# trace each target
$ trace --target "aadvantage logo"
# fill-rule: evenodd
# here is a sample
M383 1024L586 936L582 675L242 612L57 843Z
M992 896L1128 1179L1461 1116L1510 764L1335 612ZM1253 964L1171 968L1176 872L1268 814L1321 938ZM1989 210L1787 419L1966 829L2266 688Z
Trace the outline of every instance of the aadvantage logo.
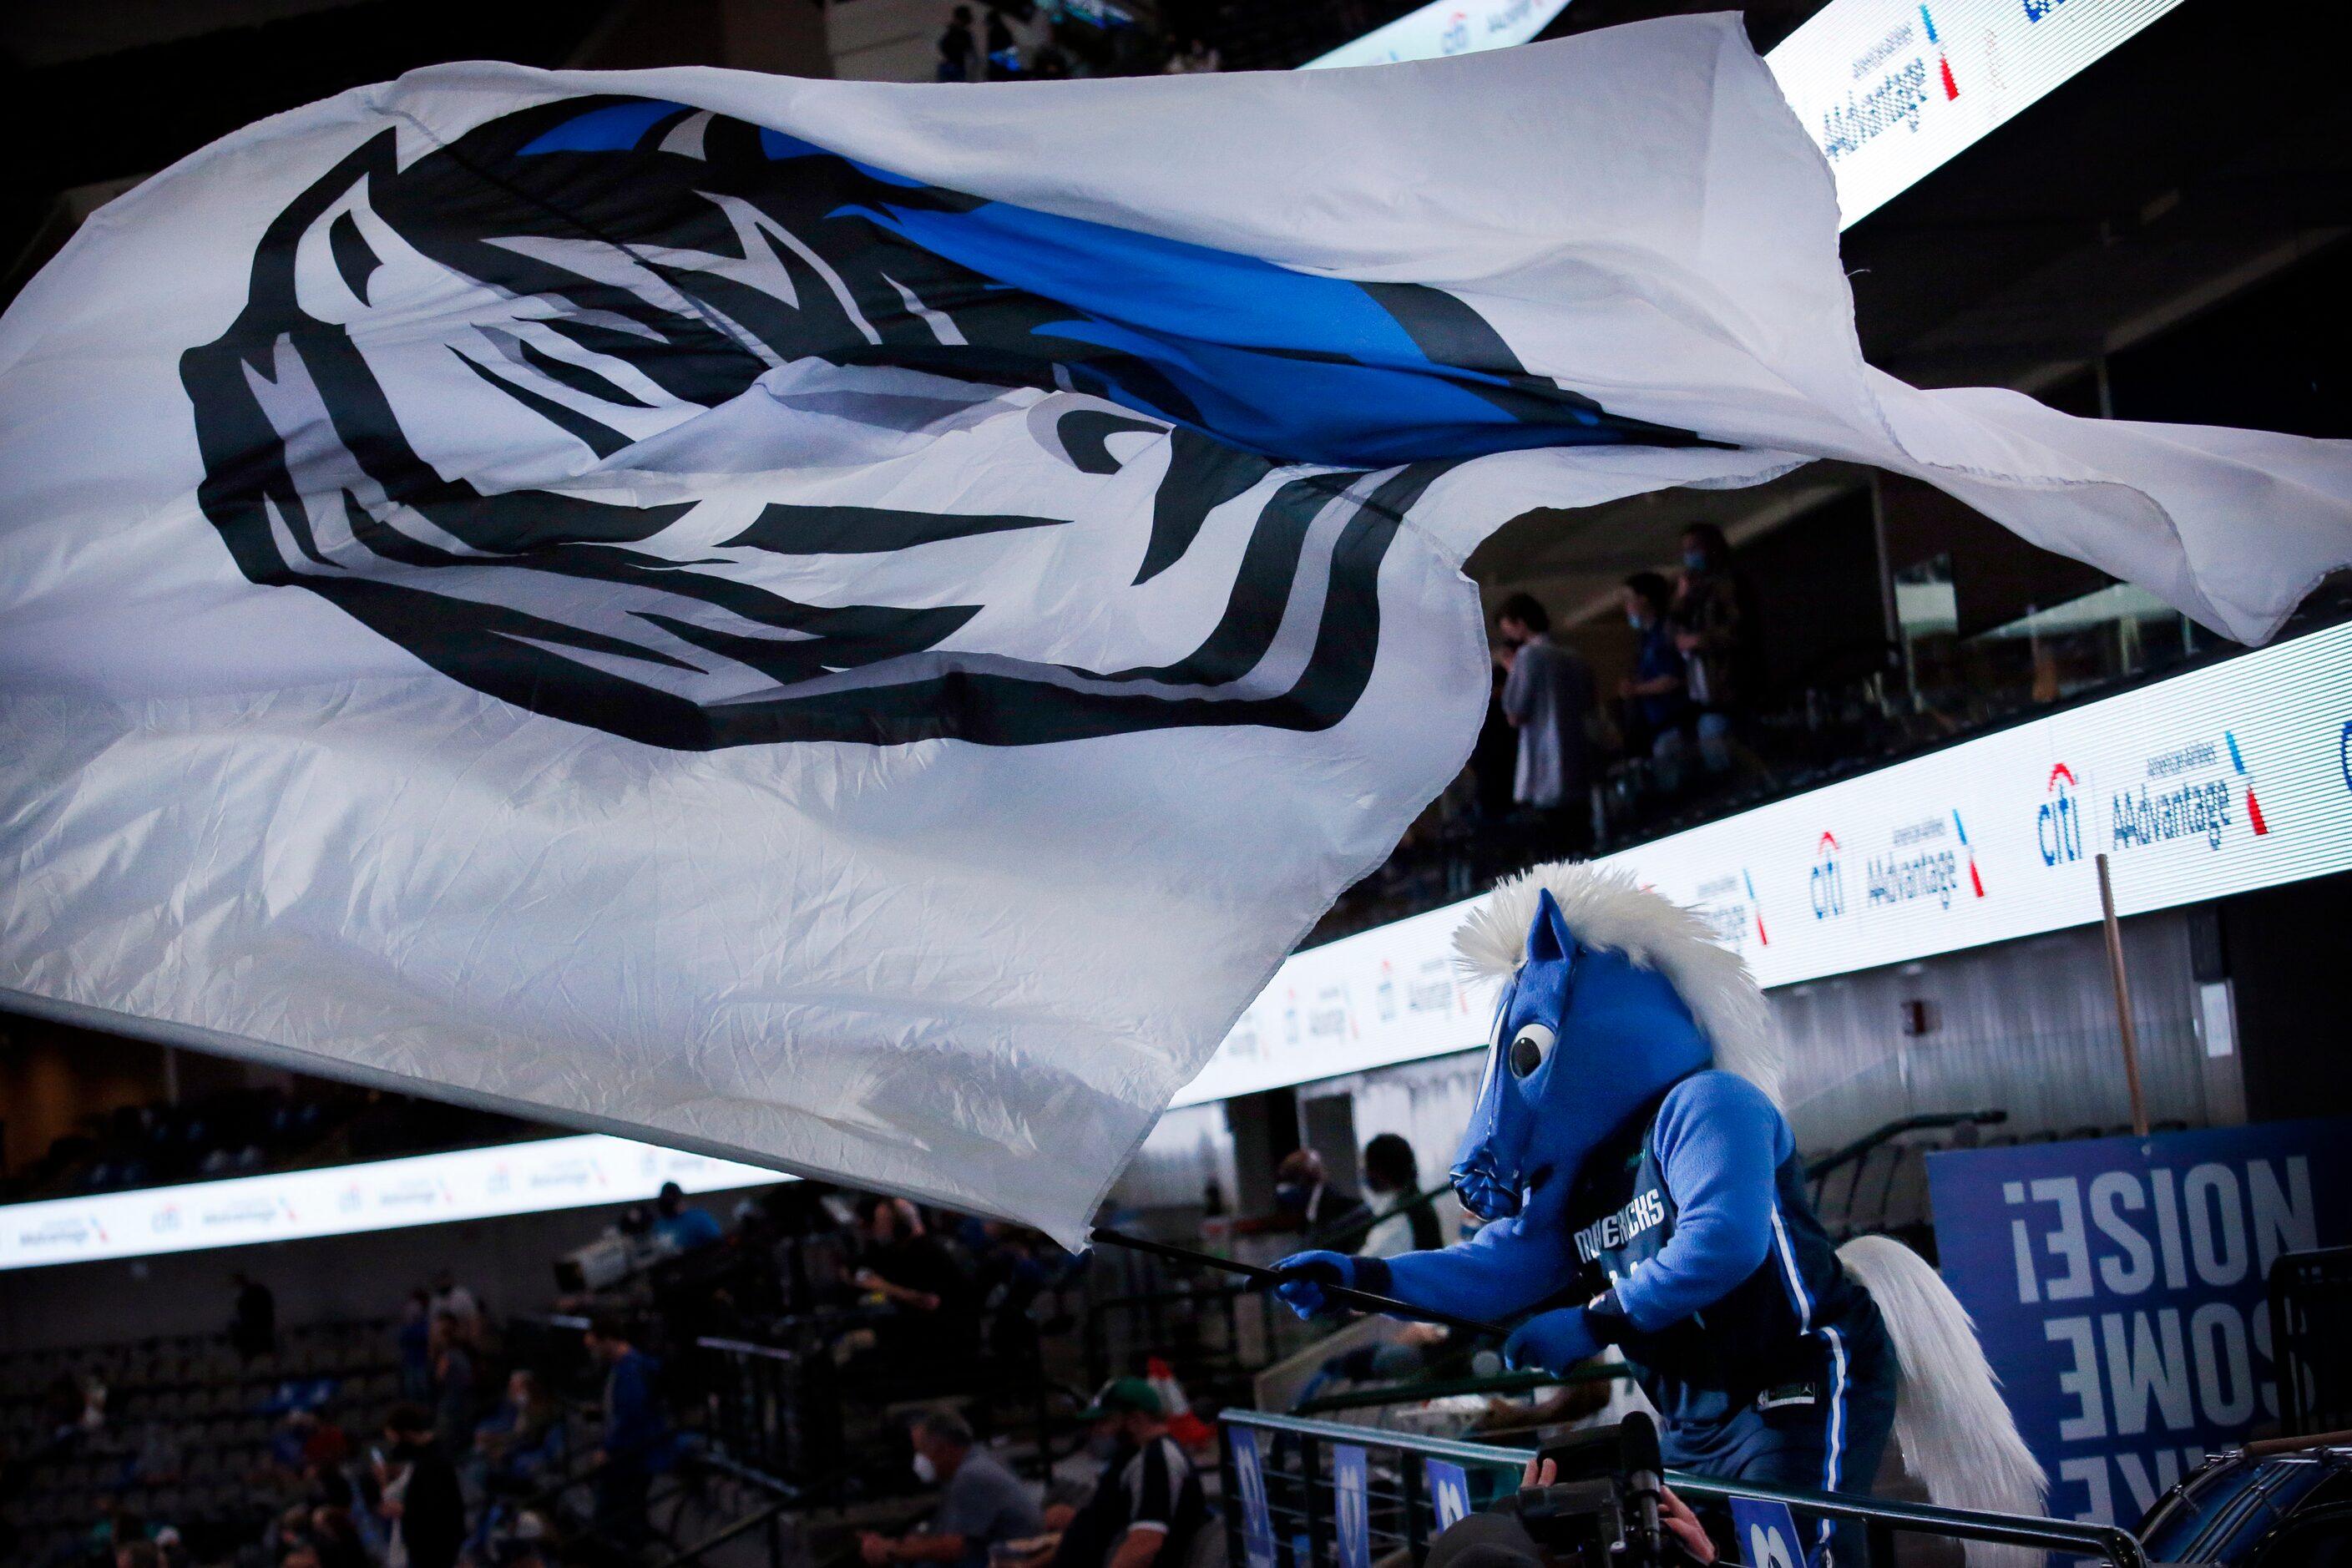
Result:
M1823 831L1817 841L1815 859L1811 874L1811 893L1812 908L1818 921L1841 916L1845 910L1845 895L1839 842L1832 832Z
M1972 846L1958 812L1955 808L1950 815L1961 847L1966 858L1969 879L1975 898L1981 899L1987 896Z
M1696 886L1694 910L1719 943L1742 952L1751 936L1760 947L1769 945L1753 881L1746 868Z
M1937 52L1941 88L1948 101L1956 100L1960 92L1945 48L1927 5L1922 3L1918 7L1928 43Z
M1969 885L1975 898L1984 898L1985 890L1964 826L1956 809L1895 828L1888 853L1870 856L1866 867L1866 900L1871 909L1892 908L1924 900L1933 900L1948 910L1958 890L1964 864Z
M2192 742L2147 759L2145 781L2115 793L2111 798L2111 843L2118 855L2173 840L2202 839L2210 850L2218 851L2242 821L2255 837L2268 835L2269 829L2258 798L2255 781L2233 732L2224 731L2220 747L2208 741Z
M2037 811L2037 843L2045 866L2053 867L2080 860L2084 854L2083 803L2077 795L2078 776L2063 762L2053 765L2045 785L2045 798Z

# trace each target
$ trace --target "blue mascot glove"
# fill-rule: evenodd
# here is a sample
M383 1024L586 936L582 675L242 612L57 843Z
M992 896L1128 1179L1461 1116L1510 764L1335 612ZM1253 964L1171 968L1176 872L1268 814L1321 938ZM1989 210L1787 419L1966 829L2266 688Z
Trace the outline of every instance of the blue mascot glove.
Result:
M1601 1346L1588 1318L1589 1309L1579 1307L1547 1311L1523 1321L1508 1337L1502 1351L1506 1363L1511 1370L1538 1369L1558 1373L1598 1353Z
M1277 1285L1274 1293L1304 1320L1339 1309L1326 1300L1321 1287L1328 1284L1346 1288L1358 1287L1358 1267L1362 1260L1350 1255L1317 1249L1284 1258L1274 1266L1278 1272L1306 1275Z

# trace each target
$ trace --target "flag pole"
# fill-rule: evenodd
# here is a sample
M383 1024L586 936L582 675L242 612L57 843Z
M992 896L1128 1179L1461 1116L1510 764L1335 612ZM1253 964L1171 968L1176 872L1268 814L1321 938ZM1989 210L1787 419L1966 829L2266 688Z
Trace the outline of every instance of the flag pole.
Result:
M1249 1264L1098 1226L1091 1232L1091 1241L1235 1274L1265 1287L1311 1279L1304 1271L1278 1269ZM1507 1339L1512 1331L1508 1327L1448 1313L1375 1293L1314 1280L1325 1298L1334 1302L1387 1315L1424 1321L1465 1331Z
M2116 1004L2134 1135L2145 1138L2149 1131L2137 1056L2136 1026L2111 880L2108 854L2102 852L2095 856L2102 910L2106 956Z

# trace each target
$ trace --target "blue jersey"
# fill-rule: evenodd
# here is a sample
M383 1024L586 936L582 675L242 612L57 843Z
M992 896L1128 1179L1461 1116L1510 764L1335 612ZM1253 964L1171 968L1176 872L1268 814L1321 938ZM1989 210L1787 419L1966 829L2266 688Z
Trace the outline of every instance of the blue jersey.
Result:
M1874 1303L1845 1272L1804 1191L1804 1169L1782 1120L1773 1118L1786 1148L1773 1167L1762 1261L1711 1302L1664 1321L1643 1310L1643 1271L1678 1235L1683 1214L1661 1152L1661 1123L1669 1092L1652 1111L1594 1150L1574 1177L1564 1217L1580 1272L1565 1299L1580 1302L1614 1289L1630 1314L1619 1345L1653 1404L1676 1426L1717 1421L1743 1405L1806 1402L1845 1381L1843 1363L1857 1342L1874 1343L1883 1332Z

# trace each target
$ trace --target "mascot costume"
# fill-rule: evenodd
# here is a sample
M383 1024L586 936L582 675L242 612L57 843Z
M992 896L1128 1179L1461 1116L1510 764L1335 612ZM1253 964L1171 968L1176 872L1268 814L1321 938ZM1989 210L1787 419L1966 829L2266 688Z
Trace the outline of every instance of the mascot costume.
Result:
M1303 1316L1326 1310L1320 1286L1333 1283L1492 1321L1532 1311L1504 1347L1510 1363L1559 1371L1615 1344L1657 1412L1667 1464L1722 1479L1867 1494L1891 1434L1937 1504L2039 1514L2046 1482L2003 1404L1963 1309L1925 1261L1893 1239L1863 1237L1836 1250L1811 1207L1792 1133L1777 1102L1779 1062L1765 1001L1739 957L1716 943L1695 916L1618 874L1562 863L1505 882L1455 938L1464 968L1504 984L1482 1094L1452 1174L1464 1207L1488 1223L1465 1243L1384 1259L1315 1250L1285 1259L1281 1296ZM1819 1521L1820 1540L1842 1568L1867 1561L1862 1527Z

